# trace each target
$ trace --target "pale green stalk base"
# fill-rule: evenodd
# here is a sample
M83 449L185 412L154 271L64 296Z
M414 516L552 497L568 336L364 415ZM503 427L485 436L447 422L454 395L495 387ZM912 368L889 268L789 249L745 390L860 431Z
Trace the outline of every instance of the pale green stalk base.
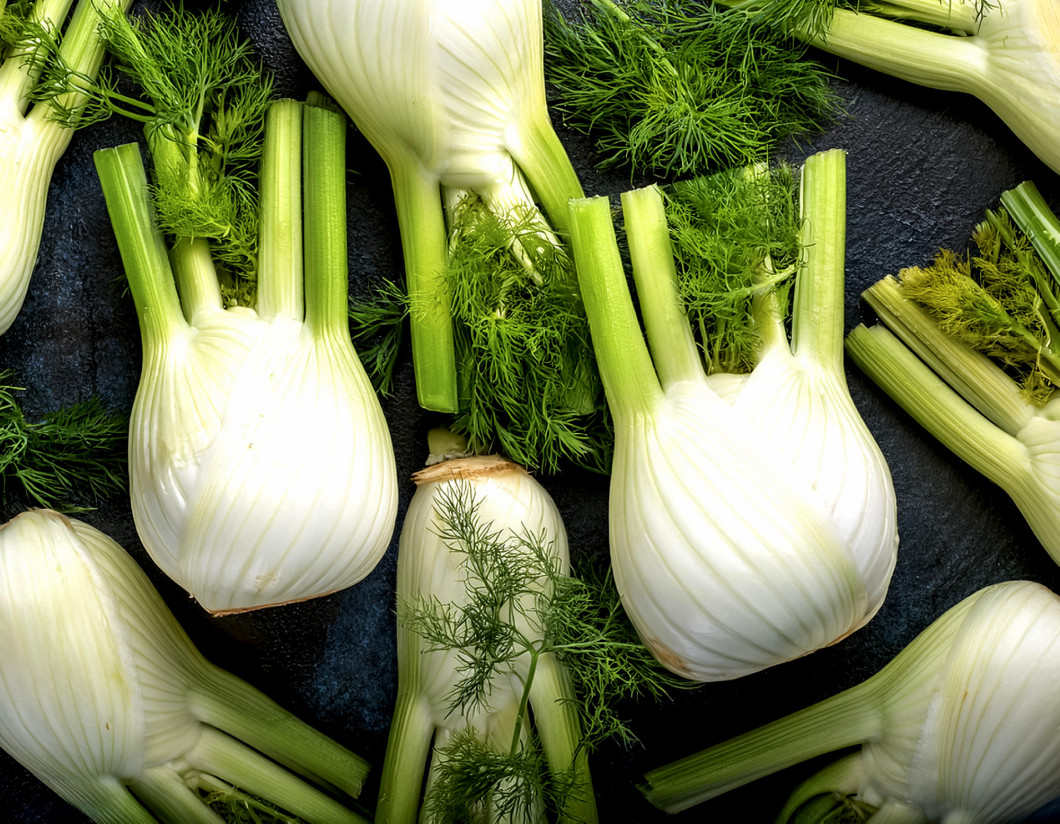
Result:
M803 782L796 788L786 802L776 820L778 824L786 824L801 806L817 796L829 793L837 793L843 795L852 795L857 792L865 774L863 757L859 751L838 760L825 767ZM801 816L798 821L802 822Z
M870 680L812 706L733 739L651 771L645 775L646 784L640 788L651 803L669 813L681 811L777 771L824 753L859 744L878 734L882 722L878 711L879 697L874 681Z
M380 791L375 814L376 824L416 824L425 770L434 730L429 711L413 690L399 688L399 692L391 724L380 780ZM415 683L415 677L404 676L406 683Z

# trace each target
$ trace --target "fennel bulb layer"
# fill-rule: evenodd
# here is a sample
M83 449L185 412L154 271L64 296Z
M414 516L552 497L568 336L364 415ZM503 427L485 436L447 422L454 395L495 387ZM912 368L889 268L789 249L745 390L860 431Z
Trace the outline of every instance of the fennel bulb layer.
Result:
M382 775L377 821L394 823L416 821L425 764L429 760L421 820L452 820L448 815L467 815L471 809L490 820L539 820L545 808L538 769L564 777L571 783L558 803L560 821L596 821L595 807L569 678L554 653L547 650L540 611L549 595L549 576L569 574L567 536L557 507L544 488L520 467L498 456L454 458L428 467L414 476L417 486L402 528L398 560L398 696ZM440 639L451 631L471 631L471 647L449 646ZM479 785L478 795L453 790L470 778ZM486 768L489 762L500 766L490 782ZM503 657L486 664L502 648Z
M835 150L810 157L802 170L799 224L802 250L795 277L791 341L785 332L768 260L752 249L758 280L748 311L761 340L751 374L707 373L682 304L661 193L651 187L622 195L632 268L651 355L629 294L606 199L572 201L572 242L598 359L615 425L615 459L611 481L610 514L612 562L623 603L644 642L673 672L697 680L721 680L741 676L802 655L839 640L868 621L881 606L895 564L898 539L895 496L887 463L854 407L842 371L843 257L845 246L845 155ZM753 175L737 186L758 185Z
M147 824L156 820L147 807L166 820L218 824L221 820L205 806L195 790L218 781L234 784L320 824L355 824L364 820L278 765L276 761L356 796L367 769L364 761L294 718L249 685L208 663L192 644L140 568L117 543L91 526L44 509L25 512L0 528L0 615L5 631L0 634L0 745L47 785L95 821L116 824Z
M1060 674L1060 598L1040 584L1014 580L980 589L944 613L873 677L859 685L773 723L648 773L645 791L651 802L673 813L805 759L860 743L860 751L809 779L795 791L777 820L787 823L804 801L833 791L850 796L876 810L872 820L925 824L936 821L987 824L1017 821L1060 794L1060 742L1054 734L1060 722L1060 703L1054 696Z

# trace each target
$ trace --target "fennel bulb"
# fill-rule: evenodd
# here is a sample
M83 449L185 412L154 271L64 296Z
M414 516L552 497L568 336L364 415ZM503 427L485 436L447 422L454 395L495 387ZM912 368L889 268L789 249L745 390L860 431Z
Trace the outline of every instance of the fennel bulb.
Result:
M389 543L397 519L396 463L382 410L352 346L346 321L347 257L345 234L345 119L336 111L279 100L269 110L261 178L261 255L256 306L224 309L208 245L199 239L177 239L171 268L161 234L154 228L145 175L138 148L132 144L97 152L96 162L140 320L144 364L131 415L129 444L132 510L138 532L152 559L211 612L239 611L324 595L357 583L375 567ZM306 168L304 213L302 199L302 162Z
M809 758L861 743L860 751L810 779L794 793L777 820L788 822L799 806L813 796L836 791L879 809L871 820L917 824L940 821L981 824L1017 821L1060 794L1060 742L1055 733L1060 721L1060 703L1055 698L1056 683L1060 682L1060 598L1038 583L1013 581L982 588L945 612L876 675L852 688L780 720L648 773L645 792L651 802L672 813Z
M596 821L596 814L577 708L568 673L548 644L542 614L556 578L570 574L565 526L551 497L524 469L499 456L456 457L427 467L413 476L417 486L402 527L398 559L398 695L383 769L376 821L392 824L417 821L425 762L433 744L420 821L470 820L538 821L548 807L562 821ZM566 786L559 798L548 798L543 774L551 773L555 786Z
M55 119L51 100L32 103L34 96L48 91L37 87L43 67L37 53L42 33L58 41L58 52L67 67L87 77L96 74L102 61L103 49L97 29L100 14L116 11L123 14L132 0L103 0L99 2L64 0L36 0L26 11L0 5L0 94L0 189L4 194L0 201L0 335L9 330L23 304L37 257L51 177L73 134L73 129ZM84 100L75 92L59 96L56 102L75 111ZM61 31L68 16L69 24Z
M368 767L363 760L291 715L245 682L204 660L140 568L118 544L91 526L47 510L31 510L0 526L0 701L0 745L65 800L96 821L111 824L151 824L159 819L194 824L221 824L222 819L205 806L198 793L235 785L317 824L365 821L293 772L325 788L357 796Z
M458 414L450 426L466 435L475 452L499 450L530 468L553 470L562 457L600 466L607 461L595 425L603 404L569 255L557 235L565 231L567 201L584 194L572 166L551 125L545 101L541 0L282 0L277 4L295 47L331 96L342 106L389 167L404 258L413 365L419 402L428 409Z
M571 202L572 243L596 352L615 425L615 460L611 477L609 515L612 566L623 604L644 643L666 667L688 678L705 681L730 679L780 663L837 641L866 623L881 606L897 556L896 500L887 464L849 398L843 371L843 265L845 214L845 154L836 150L810 156L801 173L801 257L795 282L792 342L786 337L768 258L754 265L759 280L750 306L760 342L750 375L705 370L676 289L676 274L662 198L655 187L624 193L622 202L637 292L651 349L649 356L627 287L606 198Z
M852 361L943 445L1009 494L1050 556L1060 564L1060 395L1060 337L1055 333L1060 320L1060 223L1033 184L1026 182L1001 195L1002 210L990 212L975 233L978 254L964 257L943 249L930 267L911 267L874 284L862 294L882 323L852 329L845 345Z

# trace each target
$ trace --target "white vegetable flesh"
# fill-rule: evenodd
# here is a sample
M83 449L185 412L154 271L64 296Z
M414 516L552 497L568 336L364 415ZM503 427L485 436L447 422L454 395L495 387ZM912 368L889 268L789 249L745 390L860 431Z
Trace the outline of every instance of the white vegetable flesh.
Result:
M609 523L613 570L624 605L643 641L663 664L682 676L701 681L724 680L754 672L829 645L865 624L882 604L896 559L897 533L894 491L887 464L850 399L843 372L842 337L845 163L841 152L811 156L804 170L802 201L806 260L797 276L792 340L789 345L769 296L758 302L763 342L762 358L750 376L706 375L678 298L662 200L652 188L625 193L623 207L637 292L651 350L650 357L627 289L606 199L596 198L572 203L572 242L594 343L615 425L615 459L612 471Z
M48 786L95 821L117 824L146 824L157 820L145 807L172 821L219 824L222 820L202 803L194 788L218 781L236 785L321 824L363 820L277 765L277 761L355 796L368 769L364 761L302 723L244 682L208 663L197 651L140 568L118 544L89 525L46 510L32 510L0 527L0 637L0 745Z

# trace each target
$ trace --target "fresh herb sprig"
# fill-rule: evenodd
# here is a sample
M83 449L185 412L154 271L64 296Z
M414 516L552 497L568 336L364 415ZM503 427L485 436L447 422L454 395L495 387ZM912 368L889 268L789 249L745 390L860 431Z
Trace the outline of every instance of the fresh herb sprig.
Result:
M731 11L709 2L663 3L635 0L620 5L608 0L590 0L581 7L581 17L567 19L554 3L545 8L546 77L551 89L552 102L568 127L594 136L602 168L628 168L637 173L660 173L672 179L763 161L777 140L818 131L840 113L838 98L829 86L831 75L782 29L775 28L768 14L752 15Z
M556 656L570 676L581 720L584 749L592 749L610 735L630 743L637 738L615 709L619 701L637 696L665 697L669 689L695 686L662 668L642 645L621 610L617 592L607 575L596 574L580 579L567 575L544 534L502 532L481 520L470 483L450 485L434 502L438 533L450 551L461 555L468 599L461 605L441 602L436 598L411 599L399 603L399 622L423 638L429 651L456 651L460 676L449 696L453 713L469 714L488 705L492 685L498 678L516 678L523 690L510 747L506 752L491 748L474 729L455 737L438 756L426 805L434 811L466 810L488 800L492 810L500 805L527 813L534 803L559 811L565 808L565 796L576 787L573 774L547 769L529 730L529 698L537 665L543 656Z
M90 505L127 489L127 416L107 409L97 396L45 414L37 423L28 420L18 402L17 393L22 391L9 371L0 371L0 491L5 508L24 501L43 507L69 513L85 511Z

